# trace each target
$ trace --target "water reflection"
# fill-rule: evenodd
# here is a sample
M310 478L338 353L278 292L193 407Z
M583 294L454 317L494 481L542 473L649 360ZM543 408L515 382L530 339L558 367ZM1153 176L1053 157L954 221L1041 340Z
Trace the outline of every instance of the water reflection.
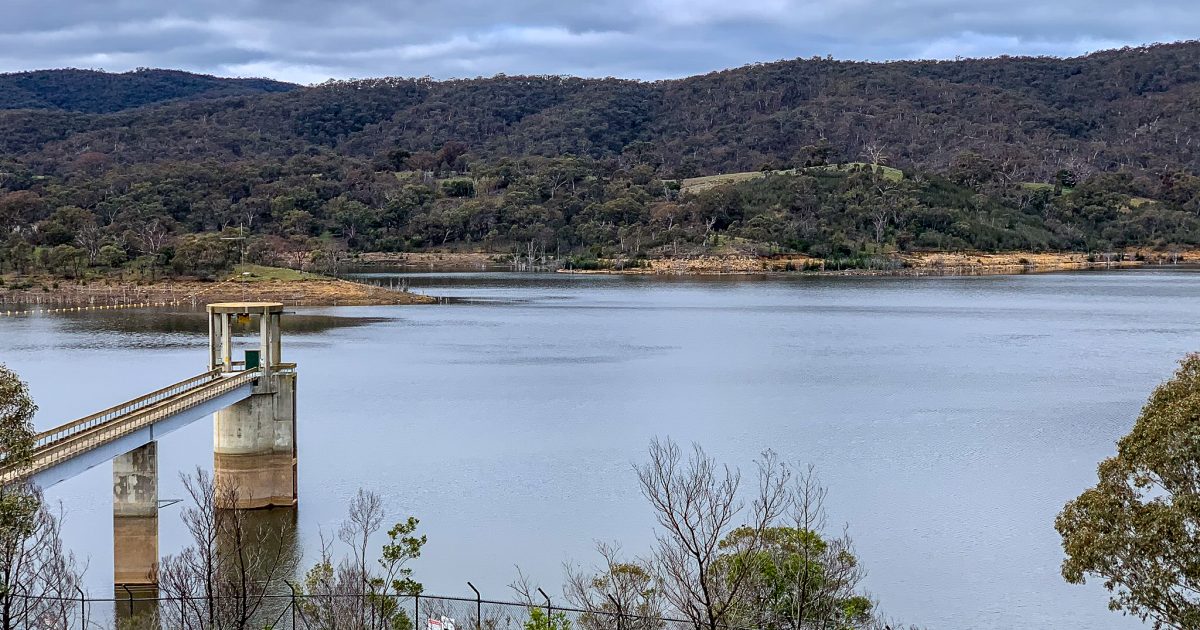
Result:
M236 530L245 537L239 544L233 529L225 529L217 542L217 550L228 560L223 566L226 572L241 571L236 575L223 575L220 579L238 582L243 576L249 585L244 592L249 596L239 601L228 598L214 604L216 617L228 617L236 607L254 608L248 628L278 628L278 623L288 610L291 592L288 582L297 581L302 554L299 543L297 513L293 508L243 510L237 517L242 519L243 526ZM168 590L150 586L118 586L114 590L114 596L110 619L114 621L114 625L125 630L191 627L187 620L206 617L205 602L178 598ZM99 622L105 622L101 611Z
M111 332L140 334L151 333L207 333L207 322L203 315L203 310L183 310L155 308L145 308L120 311L103 311L92 313L69 313L61 316L67 323L68 330L81 333L96 332ZM379 317L355 317L338 315L290 313L280 321L285 334L319 334L332 329L367 325L387 320ZM246 323L235 323L234 328L236 334L258 334L257 320Z

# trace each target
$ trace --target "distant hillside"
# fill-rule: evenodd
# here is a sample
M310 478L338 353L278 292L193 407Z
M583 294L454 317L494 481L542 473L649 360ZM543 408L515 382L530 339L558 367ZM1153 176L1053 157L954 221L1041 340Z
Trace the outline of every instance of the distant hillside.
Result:
M788 167L827 145L829 162L863 161L869 148L884 154L888 164L904 169L944 169L963 151L976 151L1024 181L1047 181L1061 168L1084 174L1120 170L1151 172L1179 168L1200 173L1200 43L1191 42L1103 52L1080 58L1008 58L936 62L867 63L809 59L754 65L684 79L649 83L625 80L503 76L470 80L378 79L330 83L309 89L263 81L229 80L156 70L116 75L79 71L53 71L0 77L6 107L37 106L88 114L66 116L64 111L0 111L0 154L54 168L87 151L107 154L112 164L180 160L283 159L307 151L374 160L396 150L435 151L448 142L464 142L475 159L572 154L600 159L635 152L652 156L666 176L684 178L716 173ZM148 109L128 107L181 98L185 101Z
M264 79L230 79L170 70L145 69L123 73L110 73L91 70L63 69L0 74L0 109L49 109L88 113L109 113L167 101L290 91L300 86Z
M894 253L936 250L1117 252L1144 247L1167 252L1200 247L1200 42L1103 52L1075 59L1013 58L935 62L862 63L815 59L761 64L672 81L499 76L472 80L377 79L305 87L154 71L115 75L65 70L0 77L23 91L0 89L8 104L47 108L0 110L0 272L38 270L80 275L90 268L125 268L152 276L163 268L211 276L235 260L337 263L344 249L379 251L451 249L576 257L585 267L608 255L632 259L711 252L800 253L846 265L872 265Z

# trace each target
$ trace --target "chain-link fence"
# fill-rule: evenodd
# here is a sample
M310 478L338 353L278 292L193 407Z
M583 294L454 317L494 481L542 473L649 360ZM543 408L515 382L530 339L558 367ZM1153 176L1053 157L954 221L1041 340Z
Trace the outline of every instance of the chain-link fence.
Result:
M10 610L0 608L0 628L6 619L11 628L45 629L192 630L217 630L228 628L251 630L689 630L698 626L688 620L666 616L640 614L635 610L624 610L615 599L591 611L558 604L548 598L541 602L496 601L477 597L434 596L430 595L404 596L366 592L307 594L282 592L248 598L164 597L147 592L125 591L112 598L94 598L80 592L78 599L19 594L12 597ZM754 630L735 626L720 626L720 630Z

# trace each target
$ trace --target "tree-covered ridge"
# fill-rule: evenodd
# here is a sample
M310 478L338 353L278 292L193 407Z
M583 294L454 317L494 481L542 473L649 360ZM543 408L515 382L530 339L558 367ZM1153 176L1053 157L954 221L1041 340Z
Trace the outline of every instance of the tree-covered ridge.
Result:
M445 81L400 78L334 82L277 94L254 94L71 117L60 111L0 111L0 153L49 171L57 170L83 152L103 153L113 165L188 159L281 158L314 151L374 161L395 150L435 151L447 142L466 143L475 157L490 161L503 157L578 155L603 160L644 142L667 178L752 169L790 162L799 152L824 140L832 147L831 161L856 161L873 149L886 154L891 164L909 170L943 170L964 150L976 151L1027 181L1049 181L1063 167L1082 174L1123 169L1138 172L1178 168L1198 172L1195 107L1200 103L1200 43L1189 42L1103 52L1079 58L1023 58L875 63L806 59L754 65L677 80L650 82L546 76L511 76ZM56 77L66 85L86 81L69 70ZM139 72L166 85L166 71ZM73 108L78 111L112 111L111 107ZM178 73L192 81L214 79Z
M469 80L389 79L337 82L280 93L193 99L102 114L47 110L0 110L0 270L82 272L89 267L135 266L206 274L242 257L302 265L312 251L466 249L592 259L672 256L703 252L794 253L849 261L922 250L1110 251L1132 247L1171 248L1200 245L1200 181L1194 149L1200 44L1184 43L1107 52L1074 59L1025 58L942 62L854 63L820 59L780 62L661 82L506 76ZM688 186L689 177L744 171L717 187ZM231 229L248 241L221 240L217 235Z
M226 78L169 70L147 69L118 73L79 69L65 69L20 72L0 74L0 109L45 109L98 114L119 111L179 99L213 98L237 95L291 91L299 86L267 79L246 79Z
M1170 249L1200 245L1200 178L1176 172L1148 184L1126 174L1097 174L1082 180L1064 169L1050 185L1008 180L993 162L975 153L962 153L945 173L905 172L862 164L819 164L749 175L750 179L699 190L678 180L661 178L652 157L631 153L605 161L578 157L502 159L492 163L473 163L464 144L449 143L434 153L391 152L387 165L321 154L274 162L175 162L106 170L84 163L66 177L48 177L9 167L0 184L0 271L84 274L88 268L133 267L211 276L241 259L298 266L345 251L478 250L584 262L599 258L637 259L711 252L758 254L798 253L854 265L906 252L940 250L1114 251L1134 247Z

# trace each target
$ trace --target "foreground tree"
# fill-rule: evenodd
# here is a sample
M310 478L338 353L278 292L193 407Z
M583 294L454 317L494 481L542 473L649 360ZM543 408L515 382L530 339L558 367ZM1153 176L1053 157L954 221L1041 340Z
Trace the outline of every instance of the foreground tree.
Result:
M19 465L27 462L34 448L34 432L32 422L37 407L30 396L26 385L15 372L0 363L0 445L3 449L3 462L6 466Z
M77 609L75 604L81 577L73 555L64 550L61 542L60 517L47 507L40 492L22 480L0 486L0 629L7 630L20 627L68 627L81 614L86 626L86 610ZM37 408L30 397L26 385L7 367L0 365L0 448L5 466L21 467L28 463L34 444L33 416Z
M647 561L622 559L619 546L598 542L596 548L603 563L589 572L567 565L564 592L572 606L587 611L579 619L580 630L656 630L665 626L661 619L664 615L662 595L654 579L653 569Z
M1098 484L1067 504L1055 522L1066 554L1061 573L1068 582L1082 584L1089 577L1101 578L1111 595L1109 606L1153 623L1155 628L1200 628L1200 446L1200 354L1187 355L1172 378L1155 389L1130 433L1118 442L1118 454L1099 464Z
M615 549L599 547L607 567L590 577L569 569L566 591L572 602L590 613L580 619L589 629L632 628L628 621L621 627L589 612L628 608L630 601L648 611L656 610L661 600L698 630L753 628L764 630L889 630L905 626L878 616L874 602L860 589L864 574L848 534L830 535L826 532L825 491L811 466L798 473L767 450L756 463L757 478L748 510L739 493L741 478L738 469L720 465L696 445L687 459L673 441L655 441L650 446L650 461L638 468L639 480L661 527L653 559L646 564L617 562ZM641 620L641 628L662 627L661 622ZM603 607L606 598L613 606Z
M278 594L278 587L296 571L298 559L295 547L289 544L277 525L256 521L259 515L249 510L219 509L217 505L229 505L238 503L240 491L236 486L217 482L205 471L197 469L196 474L182 477L193 504L183 511L183 521L193 542L180 553L163 559L158 583L162 596L172 601L159 610L162 626L190 630L206 630L214 628L241 630L262 626L260 618L266 611L270 594Z
M543 607L543 602L550 603L544 599L546 593L533 582L517 566L517 578L508 585L526 609L526 617L522 619L505 619L507 626L511 626L514 621L518 622L523 630L572 630L573 625L570 618L564 611ZM488 618L485 614L481 627L498 628L501 620L496 617Z
M865 573L859 564L848 533L834 538L825 534L826 518L824 503L827 492L811 468L795 476L788 489L786 514L781 523L766 530L755 549L753 534L746 528L739 528L722 540L721 568L728 573L745 570L748 574L736 614L736 622L738 626L777 630L801 630L809 628L869 628L878 622L872 617L873 602L858 589Z
M740 495L741 475L739 471L720 465L695 444L686 460L679 446L669 440L656 440L650 445L650 461L637 469L642 492L653 508L661 530L657 535L653 564L665 599L696 627L714 630L731 624L732 616L752 571L745 565L725 566L720 559L720 542L738 527L737 520L743 517L745 505ZM747 552L758 552L768 530L784 508L785 489L789 474L772 452L766 452L758 465L758 483L744 528L744 544Z
M399 597L418 595L423 591L423 585L415 580L408 562L419 557L427 536L415 534L419 521L412 517L396 524L387 532L388 538L376 563L370 563L368 546L370 538L380 530L385 517L382 501L377 494L360 489L351 502L347 519L337 530L337 538L351 553L335 563L330 543L322 536L322 553L320 561L306 573L304 584L306 597L301 609L308 627L333 630L407 630L413 626L405 608L401 607Z

